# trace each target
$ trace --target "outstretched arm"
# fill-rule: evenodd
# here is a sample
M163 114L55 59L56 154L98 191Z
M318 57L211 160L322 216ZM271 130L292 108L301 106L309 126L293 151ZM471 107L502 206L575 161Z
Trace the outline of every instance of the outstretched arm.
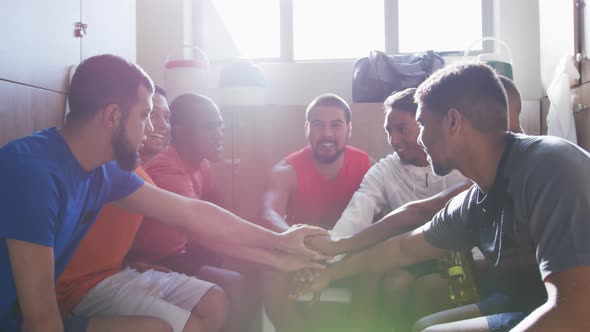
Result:
M308 260L300 256L290 254L275 250L268 250L243 246L238 248L228 246L224 244L216 243L209 241L199 241L199 244L220 254L247 262L254 263L286 272L296 271L302 269L324 269L325 266L317 262Z
M311 237L306 240L310 247L315 248L327 254L333 255L358 251L375 245L393 236L407 232L417 227L422 225L433 217L453 197L469 188L473 183L467 180L429 198L408 203L393 211L377 222L372 224L354 235L332 241L327 237Z
M297 297L303 293L310 290L317 293L328 285L332 281L355 275L364 271L368 271L378 273L383 273L387 271L443 255L446 251L432 246L424 239L423 232L423 227L415 230L392 238L364 251L354 254L349 255L342 260L330 266L326 269L310 284L292 293L292 297Z
M157 219L170 224L184 228L198 238L213 239L228 245L236 245L267 249L277 249L289 253L301 255L310 259L321 259L325 257L305 247L304 240L306 236L322 234L326 234L325 230L319 228L307 226L293 227L279 234L251 223L211 203L187 198L161 189L146 182L134 193L116 203L120 206L139 214Z

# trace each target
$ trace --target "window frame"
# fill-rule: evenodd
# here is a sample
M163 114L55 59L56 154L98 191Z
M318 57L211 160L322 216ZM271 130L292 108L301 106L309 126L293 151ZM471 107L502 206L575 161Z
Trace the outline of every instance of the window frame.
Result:
M350 61L357 58L342 58L299 60L294 60L294 33L293 4L295 0L278 0L280 3L280 24L280 57L250 58L239 58L246 59L255 63L297 63ZM384 51L388 54L404 54L399 52L399 27L397 19L391 19L392 17L397 18L399 14L398 0L383 0L384 25L385 47ZM482 4L482 36L493 36L493 25L494 9L493 0L480 0ZM455 51L438 52L443 56L463 56L464 49ZM218 59L211 59L211 63L227 63L232 59L220 58ZM490 45L483 43L484 51L491 51ZM193 26L194 35L198 35L197 26ZM195 45L199 45L198 40L195 40ZM474 55L480 52L473 52Z

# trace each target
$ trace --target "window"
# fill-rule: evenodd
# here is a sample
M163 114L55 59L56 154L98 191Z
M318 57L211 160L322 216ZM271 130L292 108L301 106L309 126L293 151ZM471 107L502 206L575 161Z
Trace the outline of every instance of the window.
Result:
M476 13L482 13L482 2L471 0L422 0L418 1L412 0L398 0L399 24L399 53L412 53L431 49L441 52L450 52L464 50L471 43L482 37L482 15ZM472 13L470 16L465 13Z
M204 49L213 61L238 58L291 61L352 59L368 55L370 50L383 50L391 54L422 52L429 49L446 53L463 52L470 43L492 33L492 0L345 0L251 0L247 1L231 0L211 0L202 2L211 4L203 6L200 17Z
M327 0L294 0L293 5L293 54L295 60L311 60L349 58L356 58L366 55L370 49L384 50L385 37L384 30L383 0L363 0L361 4L357 1Z
M203 14L198 17L205 22L199 25L204 30L202 34L204 47L210 58L215 59L246 58L280 58L280 18L281 20L279 0L251 0L247 1L231 0L214 0L210 3L204 0L202 8Z

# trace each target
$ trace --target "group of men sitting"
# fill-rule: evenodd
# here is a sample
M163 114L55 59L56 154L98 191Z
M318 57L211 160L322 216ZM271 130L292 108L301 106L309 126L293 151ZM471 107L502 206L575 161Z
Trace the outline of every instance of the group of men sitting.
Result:
M156 86L139 66L109 54L86 59L73 75L68 96L70 111L64 128L50 128L9 143L0 149L0 281L0 331L245 331L259 306L258 287L268 316L279 331L309 331L309 321L293 300L309 290L317 296L334 281L345 278L352 291L350 331L375 331L384 325L403 332L414 280L438 272L436 259L451 250L469 252L477 246L491 269L479 283L483 301L427 316L413 324L414 331L587 331L590 327L585 300L590 294L590 249L588 245L590 206L590 153L561 138L520 135L520 96L513 82L481 64L461 64L440 69L417 88L394 92L385 102L384 128L393 153L374 163L368 154L349 145L352 113L344 99L330 93L312 100L305 114L308 146L283 158L270 172L259 219L249 222L219 207L209 163L219 160L223 147L223 119L215 103L202 95L183 94L168 104L165 92ZM227 259L248 263L248 268L227 269Z

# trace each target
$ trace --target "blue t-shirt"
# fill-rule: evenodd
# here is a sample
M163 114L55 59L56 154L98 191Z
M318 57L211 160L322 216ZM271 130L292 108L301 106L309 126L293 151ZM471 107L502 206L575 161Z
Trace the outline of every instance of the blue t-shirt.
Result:
M590 154L569 142L560 138L545 136L510 135L492 187L487 194L476 185L449 201L425 228L424 237L433 246L453 250L465 250L477 246L485 256L487 261L493 268L513 272L506 275L507 291L521 293L527 289L539 288L545 278L551 274L580 266L590 266L590 224L588 220L590 213ZM537 296L529 296L528 303L522 303L523 310L532 309L529 305L539 305ZM526 271L528 266L534 267L534 274Z
M144 182L135 173L121 170L116 162L107 163L88 173L83 169L63 138L54 127L11 142L0 149L0 330L12 331L19 329L20 323L16 291L10 264L6 242L7 238L53 247L55 260L55 280L57 280L71 258L80 241L89 229L104 204L127 196L137 190Z

